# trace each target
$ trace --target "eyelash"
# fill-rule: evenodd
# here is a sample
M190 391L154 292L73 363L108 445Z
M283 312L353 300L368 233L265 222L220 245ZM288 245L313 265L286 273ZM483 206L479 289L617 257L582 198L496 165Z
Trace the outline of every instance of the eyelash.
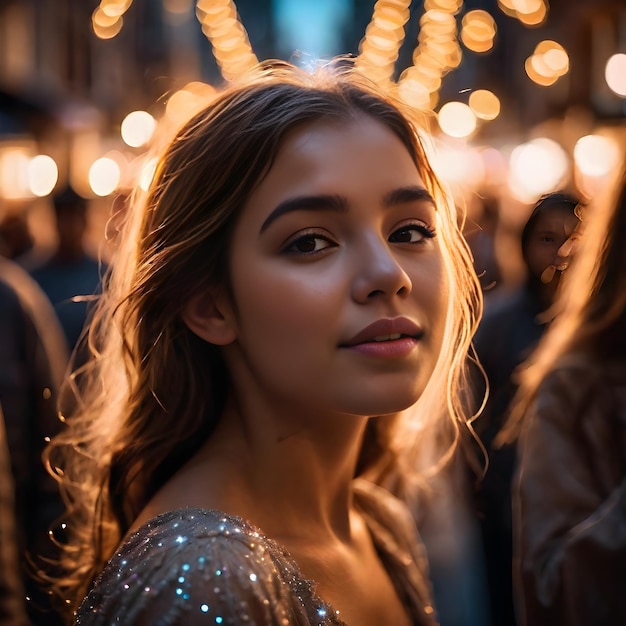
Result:
M327 249L336 245L330 238L317 232L304 232L306 233L301 233L287 243L283 249L283 253L298 255L312 255L317 254ZM318 250L317 249L306 251L296 249L297 244L308 240L311 241L321 240L329 244Z
M300 234L286 244L282 251L287 254L302 255L306 256L318 254L329 248L335 247L337 244L330 238L317 232L306 232ZM435 230L422 223L409 223L395 230L389 238L390 243L396 243L412 245L423 245L427 240L432 239L436 236ZM415 241L393 242L392 237L399 233L404 233L411 231L418 231L422 237L419 241ZM296 246L301 242L323 240L327 245L319 249L307 250L298 250ZM316 248L317 244L313 246Z
M414 242L395 242L398 243L404 243L412 245L419 245L425 243L426 240L433 239L436 235L435 230L420 222L418 223L408 223L395 230L392 234L389 239L391 242L391 238L398 233L410 231L418 231L423 238L418 241Z

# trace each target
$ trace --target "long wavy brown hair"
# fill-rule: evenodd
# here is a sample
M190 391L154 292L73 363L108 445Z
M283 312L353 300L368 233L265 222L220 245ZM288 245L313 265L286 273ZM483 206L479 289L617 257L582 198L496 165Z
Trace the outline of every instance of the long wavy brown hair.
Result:
M153 495L214 430L229 390L228 374L219 348L201 341L185 326L180 315L189 297L212 285L229 286L228 253L232 232L246 200L271 167L286 133L295 126L322 119L346 120L367 114L389 128L405 145L437 205L438 232L450 287L446 339L435 371L418 405L391 420L375 419L365 440L359 471L383 464L414 466L421 448L412 444L428 442L429 425L436 425L437 443L447 450L455 436L454 422L465 419L460 390L464 387L466 362L482 301L469 250L462 236L459 215L430 166L418 123L396 103L343 62L309 72L281 62L267 63L240 83L228 86L180 129L161 155L149 191L133 193L89 332L90 362L67 381L68 407L64 409L65 429L47 448L46 459L66 498L67 510L61 574L50 582L68 611L74 610L142 508Z

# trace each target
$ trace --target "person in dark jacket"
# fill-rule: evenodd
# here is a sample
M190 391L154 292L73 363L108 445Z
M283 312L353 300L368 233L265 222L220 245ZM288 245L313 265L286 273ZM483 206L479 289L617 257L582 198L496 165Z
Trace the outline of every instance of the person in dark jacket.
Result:
M0 405L0 626L26 626L30 623L27 616L24 601L25 596L16 538L16 523L14 503L14 483L11 468L4 424L4 417Z
M101 291L101 276L107 267L87 251L85 242L88 224L88 201L75 192L70 186L55 193L52 199L53 203L57 241L57 246L49 257L37 260L33 257L23 264L38 283L53 305L64 333L70 352L79 346L79 340L89 317L90 306L94 295Z
M61 423L57 418L56 406L57 394L68 363L67 347L53 308L43 292L23 268L8 259L0 258L0 401L3 409L15 495L14 511L17 522L17 544L24 589L31 600L28 605L33 623L48 626L55 626L54 616L43 610L47 601L46 595L41 594L30 563L41 565L41 557L51 557L53 545L48 536L48 532L64 508L55 482L47 473L41 457L46 441L60 430Z
M489 385L489 397L484 410L474 425L487 454L488 462L486 473L476 484L475 504L480 523L489 593L492 626L512 626L516 624L512 585L512 550L511 483L516 464L515 445L494 446L494 438L507 419L509 407L516 389L516 373L530 355L544 332L553 314L552 309L562 276L570 262L581 223L578 211L578 200L569 195L559 192L544 196L535 205L523 229L521 236L522 256L527 269L527 278L520 288L506 299L500 296L495 300L486 300L484 314L475 337L475 348ZM480 398L484 391L484 382L481 378L476 385Z

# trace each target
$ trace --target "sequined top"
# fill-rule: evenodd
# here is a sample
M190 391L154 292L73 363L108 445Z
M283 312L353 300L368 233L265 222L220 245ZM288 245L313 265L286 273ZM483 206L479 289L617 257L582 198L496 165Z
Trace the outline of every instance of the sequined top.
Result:
M248 522L238 517L213 510L187 508L162 514L149 521L130 536L112 557L77 611L75 626L200 626L217 624L233 626L293 626L345 626L338 611L315 594L316 583L305 578L287 551ZM370 531L381 559L414 624L421 626L435 626L425 552L407 508L388 491L360 479L355 486L355 502Z

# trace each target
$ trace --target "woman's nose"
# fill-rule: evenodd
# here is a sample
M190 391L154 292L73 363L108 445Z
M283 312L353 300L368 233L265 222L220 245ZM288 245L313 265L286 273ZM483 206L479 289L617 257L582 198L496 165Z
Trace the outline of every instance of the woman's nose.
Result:
M362 250L355 254L355 277L353 283L353 298L358 302L364 303L376 297L407 296L412 290L412 281L387 241L383 240L369 241Z

